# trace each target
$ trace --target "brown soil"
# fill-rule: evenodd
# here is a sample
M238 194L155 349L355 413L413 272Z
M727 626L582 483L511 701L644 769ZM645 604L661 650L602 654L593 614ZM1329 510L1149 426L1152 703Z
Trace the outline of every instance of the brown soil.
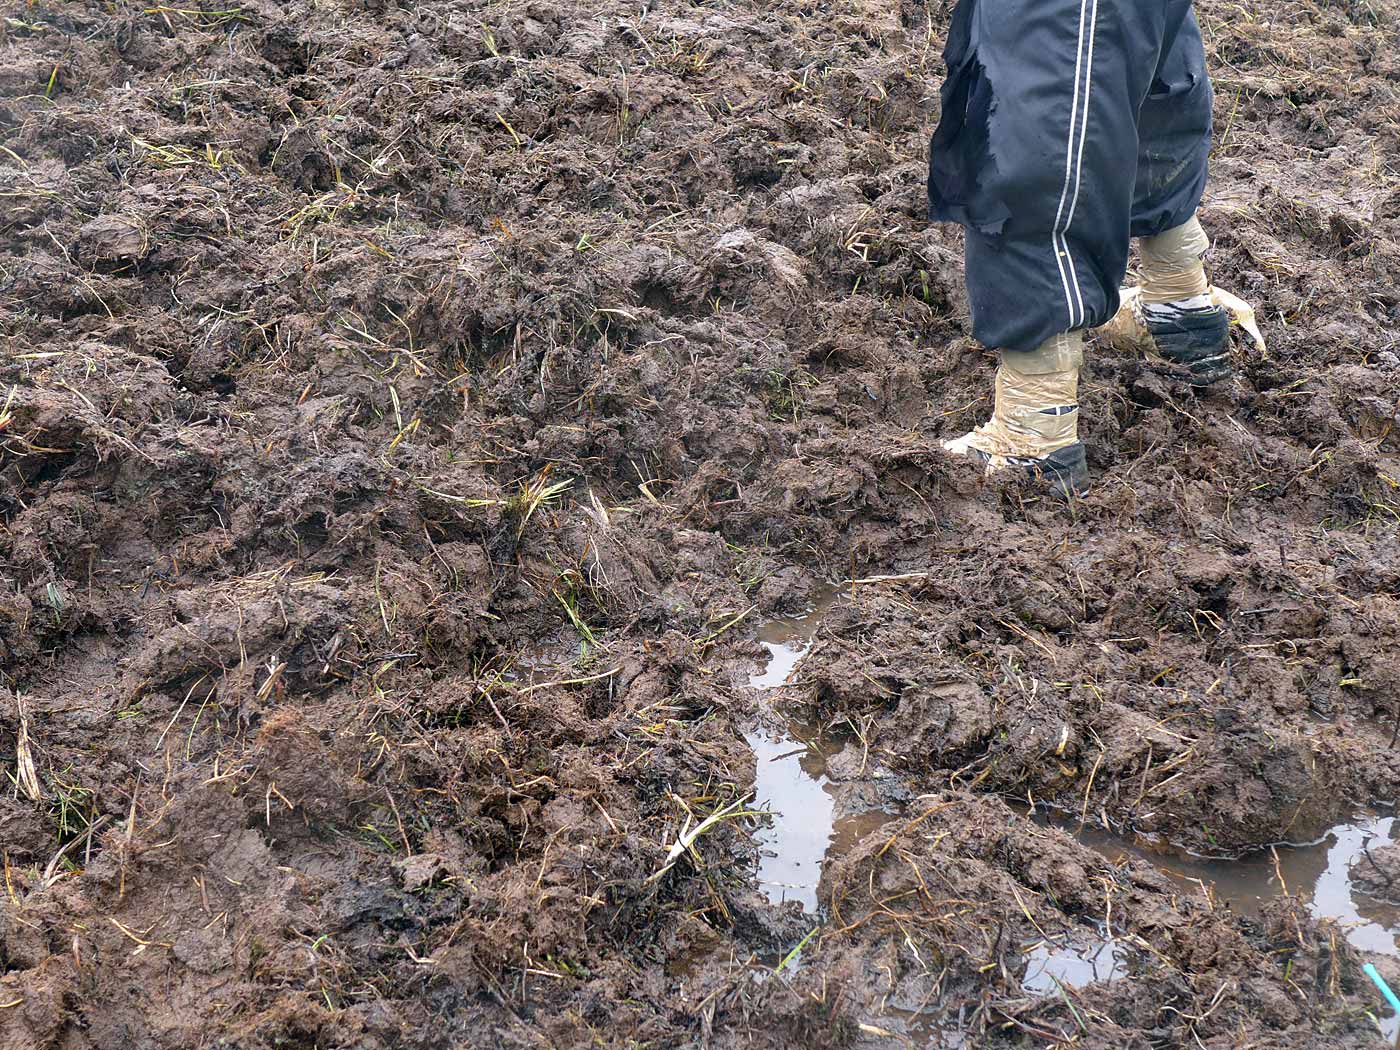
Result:
M1071 508L944 458L936 443L983 416L993 361L965 337L957 234L921 218L945 5L903 0L858 3L250 0L153 6L80 0L9 0L0 27L0 457L0 845L0 1048L903 1046L953 1024L973 1047L1355 1047L1380 1045L1356 951L1286 897L1250 917L1192 896L1139 861L1121 866L1007 805L1028 795L1121 830L1216 854L1307 836L1359 805L1400 796L1400 342L1400 11L1394 0L1200 0L1219 91L1216 171L1206 213L1219 283L1259 303L1270 354L1243 350L1236 382L1196 397L1134 362L1095 354L1083 397L1095 492ZM759 973L818 924L755 888L751 820L723 820L659 877L678 832L749 792L758 622L803 607L819 582L911 572L927 577L859 586L830 612L786 700L896 774L913 802L825 869L820 930L781 974ZM1029 944L1098 931L1128 947L1125 977L1056 996L1022 989Z

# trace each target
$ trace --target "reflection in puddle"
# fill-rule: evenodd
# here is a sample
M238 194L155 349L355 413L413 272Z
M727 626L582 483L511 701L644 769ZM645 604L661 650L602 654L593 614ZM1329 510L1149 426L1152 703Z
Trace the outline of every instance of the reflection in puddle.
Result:
M756 800L758 807L772 810L773 826L761 829L755 837L761 849L758 881L774 904L796 898L809 913L817 910L816 890L822 863L833 832L834 800L827 790L821 754L788 738L775 740L753 732L746 737L756 757Z
M888 1008L887 1015L901 1022L904 1032L899 1045L920 1050L963 1050L967 1045L963 1015L967 1011L965 1006L959 1008L955 1014L929 1009L902 1009L895 1007Z
M1346 930L1348 941L1359 949L1398 956L1396 936L1400 931L1400 909L1354 893L1352 866L1363 861L1364 850L1369 845L1392 841L1396 836L1396 818L1387 817L1334 828L1324 840L1333 842L1327 849L1325 867L1315 882L1308 905L1313 916L1335 918ZM1300 892L1290 883L1290 891ZM1289 875L1285 865L1285 879Z
M759 830L755 837L761 849L758 881L774 904L797 899L807 912L817 912L817 888L824 859L843 855L867 834L892 818L879 809L836 818L834 793L826 774L827 752L816 728L790 720L787 735L776 737L758 731L745 736L756 757L756 805L773 813L773 825ZM819 594L811 611L799 618L774 620L761 628L757 637L770 655L765 669L749 678L751 687L768 691L788 683L802 657L809 651L818 626L840 592L828 588Z
M833 588L823 588L818 593L811 609L800 617L776 619L767 623L759 630L757 638L770 655L764 670L750 677L749 686L766 690L782 686L790 680L797 665L810 649L818 627L840 592Z
M768 664L763 672L751 677L750 684L753 688L770 689L783 685L789 680L799 661L811 647L810 640L799 644L762 641L761 643L769 654Z
M1379 902L1354 892L1352 868L1364 859L1365 848L1395 840L1400 830L1395 817L1373 817L1338 825L1313 842L1278 845L1276 868L1273 851L1261 850L1233 859L1217 859L1172 852L1132 842L1095 828L1079 828L1073 818L1036 808L1035 819L1040 823L1060 826L1115 863L1126 855L1146 862L1182 886L1183 890L1198 896L1208 887L1215 899L1244 915L1258 916L1263 903L1285 893L1277 878L1281 872L1288 893L1302 898L1313 917L1334 919L1346 928L1349 941L1359 949L1400 956L1395 937L1400 933L1400 907Z
M1054 993L1057 981L1064 988L1077 989L1096 982L1113 980L1126 972L1125 953L1115 941L1098 939L1095 944L1082 948L1052 945L1045 942L1038 943L1026 953L1027 967L1022 982L1024 988L1035 993Z
M756 757L755 797L757 807L771 811L773 824L754 833L761 852L757 879L772 903L799 900L807 912L817 912L817 888L824 860L843 856L866 836L893 819L893 815L878 808L836 817L834 788L825 773L826 754L814 729L799 723L790 723L790 732L808 738L807 744L788 737L774 739L756 731L745 736Z

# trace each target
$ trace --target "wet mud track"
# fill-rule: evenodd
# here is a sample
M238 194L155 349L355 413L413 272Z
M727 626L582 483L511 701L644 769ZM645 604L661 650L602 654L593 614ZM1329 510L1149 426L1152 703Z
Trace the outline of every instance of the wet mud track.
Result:
M1218 145L1205 213L1218 283L1258 304L1269 355L1241 346L1237 379L1204 395L1179 390L1135 361L1092 352L1082 399L1095 490L1069 507L945 458L937 444L985 415L993 362L967 340L957 234L923 222L923 174L947 11L911 1L847 5L291 2L164 6L39 1L7 5L0 37L0 502L0 1047L1077 1046L1086 1047L1381 1047L1394 1026L1360 965L1399 979L1391 918L1400 713L1400 70L1394 2L1199 3L1217 86ZM766 682L765 624L803 616L836 583L837 594L784 682ZM794 747L811 813L753 797ZM797 828L808 848L794 872L770 873Z

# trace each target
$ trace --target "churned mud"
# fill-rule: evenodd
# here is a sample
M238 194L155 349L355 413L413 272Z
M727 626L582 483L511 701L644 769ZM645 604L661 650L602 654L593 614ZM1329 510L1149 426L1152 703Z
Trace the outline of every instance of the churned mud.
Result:
M0 32L0 1048L908 1047L1381 1047L1398 1025L1360 969L1369 960L1398 983L1394 811L1400 792L1400 64L1395 0L1200 1L1218 93L1215 176L1204 211L1216 281L1257 304L1269 353L1240 344L1236 379L1204 394L1177 389L1140 361L1092 352L1082 397L1094 492L1069 507L945 457L938 445L986 416L994 360L967 339L957 232L925 223L923 181L948 5L902 0L851 3L264 0L168 5L10 0Z

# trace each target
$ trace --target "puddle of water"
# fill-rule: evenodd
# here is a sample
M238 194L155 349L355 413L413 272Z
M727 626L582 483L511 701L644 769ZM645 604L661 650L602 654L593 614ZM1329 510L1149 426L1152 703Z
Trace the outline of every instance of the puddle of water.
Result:
M816 727L791 721L786 735L775 737L759 731L745 736L756 757L756 806L772 811L774 825L760 830L755 837L762 851L757 880L774 904L797 899L807 912L817 912L817 888L824 859L844 855L866 834L893 818L879 809L836 818L834 792L826 774L827 751ZM812 609L801 617L770 621L759 630L758 639L770 655L764 670L750 677L751 688L772 690L789 682L802 658L808 653L820 622L841 592L829 587L818 594Z
M1360 949L1395 956L1400 954L1396 939L1400 932L1400 907L1358 894L1353 885L1352 870L1354 863L1364 863L1364 848L1396 840L1400 827L1393 816L1336 827L1326 837L1332 841L1326 848L1326 863L1314 886L1309 908L1314 916L1334 918L1346 928L1348 941Z
M817 907L816 890L822 864L834 830L834 799L827 789L823 758L817 750L785 737L776 740L754 732L746 737L756 757L756 800L758 807L772 810L773 825L762 829L755 836L761 850L758 881L771 901L778 903L794 899L801 901L804 909L815 914Z
M1349 943L1358 949L1400 958L1400 906L1359 893L1354 885L1353 868L1365 862L1365 849L1400 840L1400 819L1390 816L1365 817L1335 826L1315 842L1278 844L1276 865L1272 850L1260 850L1235 859L1204 858L1130 842L1099 829L1082 828L1070 816L1045 811L1041 806L1033 816L1040 823L1060 826L1115 863L1127 855L1146 862L1182 886L1183 891L1199 897L1208 887L1215 898L1242 915L1257 916L1264 902L1284 894L1280 873L1288 893L1301 898L1312 917L1337 921ZM1400 1014L1380 1017L1381 1029L1393 1041L1400 1032ZM1377 1015L1389 1009L1382 1003L1376 1004Z
M770 621L759 629L757 639L769 654L765 669L750 677L749 685L754 688L768 690L787 684L801 659L810 651L813 639L821 622L841 592L837 588L824 587L819 590L809 611L797 618L781 618Z
M909 1025L907 1038L910 1045L925 1050L963 1050L967 1046L966 1037L962 1028L956 1024L943 1020L933 1020L925 1016L917 1016Z
M771 643L766 641L761 643L769 653L769 660L764 671L751 677L749 684L753 687L766 690L781 686L789 680L797 664L810 648L810 642L797 645L782 643Z
M894 1035L900 1046L920 1050L964 1050L967 1046L966 1004L954 1010L931 1006L926 1003L915 1006L906 1003L902 1005L887 1004L883 1014L873 1018L873 1025L888 1032L891 1020L896 1031Z
M745 735L756 759L755 797L757 807L772 812L773 825L758 830L754 836L761 849L757 879L772 903L799 900L809 914L817 911L817 887L825 860L843 856L867 835L892 820L894 815L878 808L836 817L834 787L825 775L825 756L822 743L810 727L792 722L790 731L809 740L807 744L786 736L776 739L757 732Z
M1055 993L1057 981L1066 988L1077 989L1096 982L1112 980L1126 973L1126 952L1113 940L1097 939L1095 943L1082 947L1053 945L1046 942L1038 943L1026 953L1027 967L1021 983L1025 989L1040 994Z
M1281 871L1288 893L1302 897L1313 917L1335 919L1347 929L1348 940L1359 949L1400 956L1400 908L1355 892L1351 868L1364 857L1364 848L1400 839L1400 822L1394 817L1370 817L1338 825L1314 842L1279 844L1277 869L1272 851L1260 850L1235 859L1206 858L1129 842L1103 830L1087 827L1081 830L1072 818L1038 809L1034 819L1043 824L1052 823L1074 833L1082 842L1116 863L1125 855L1145 861L1198 897L1209 886L1216 898L1241 914L1257 917L1264 902L1284 894L1277 877Z

